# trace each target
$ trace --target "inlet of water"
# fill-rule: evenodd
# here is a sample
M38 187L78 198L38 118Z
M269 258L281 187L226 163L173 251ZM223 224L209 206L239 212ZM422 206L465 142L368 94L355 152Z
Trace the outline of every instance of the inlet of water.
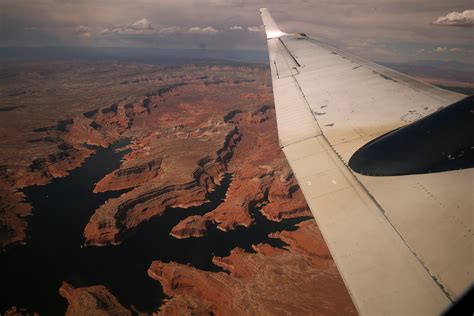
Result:
M249 228L241 227L225 233L211 226L208 235L201 238L177 239L169 235L172 227L189 215L202 215L215 209L224 199L232 178L228 173L217 190L208 196L210 202L200 206L186 209L169 209L162 216L156 217L141 225L119 245L103 247L83 247L83 230L95 210L108 199L119 196L122 192L115 191L96 194L92 192L95 184L108 173L120 166L120 162L126 151L117 150L127 144L128 140L122 140L107 149L99 149L78 168L72 171L67 177L56 179L44 186L31 186L24 190L28 201L33 207L33 215L29 221L29 239L27 245L10 249L0 255L0 313L13 306L26 308L44 315L63 315L67 307L67 301L58 295L58 290L62 282L66 281L77 287L101 284L107 287L124 306L143 311L152 311L159 307L165 297L159 283L148 277L147 270L153 260L186 264L208 271L222 271L212 263L212 256L227 256L234 247L240 247L248 251L253 251L250 245L264 242L279 248L285 244L280 240L268 238L269 233L284 230L295 230L296 224L308 218L304 217L277 222L269 221L256 210L251 211L256 223Z

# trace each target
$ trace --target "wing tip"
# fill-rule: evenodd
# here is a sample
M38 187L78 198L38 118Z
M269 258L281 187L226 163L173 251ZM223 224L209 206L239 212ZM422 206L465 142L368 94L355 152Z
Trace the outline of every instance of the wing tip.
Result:
M282 36L288 34L281 31L267 8L260 8L259 11L262 17L262 19L267 37L267 39L278 38Z

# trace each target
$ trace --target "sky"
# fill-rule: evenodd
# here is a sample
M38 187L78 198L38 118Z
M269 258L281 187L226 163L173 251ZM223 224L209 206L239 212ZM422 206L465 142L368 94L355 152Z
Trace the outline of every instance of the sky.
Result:
M66 46L99 47L140 47L266 50L266 44L258 9L265 6L269 9L282 30L288 32L302 32L337 47L371 60L389 62L405 62L417 60L435 60L474 63L474 3L470 0L286 0L260 1L232 0L8 0L0 0L0 46L21 47Z

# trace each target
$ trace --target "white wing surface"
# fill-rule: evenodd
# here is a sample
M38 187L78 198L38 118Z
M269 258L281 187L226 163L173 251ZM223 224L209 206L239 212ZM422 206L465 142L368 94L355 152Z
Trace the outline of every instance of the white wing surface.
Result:
M280 144L297 179L359 313L363 315L431 315L440 313L461 296L472 283L474 278L473 214L474 194L474 174L472 154L474 142L473 98L426 84L384 67L359 58L310 38L303 34L289 34L282 32L266 9L260 9L266 31Z

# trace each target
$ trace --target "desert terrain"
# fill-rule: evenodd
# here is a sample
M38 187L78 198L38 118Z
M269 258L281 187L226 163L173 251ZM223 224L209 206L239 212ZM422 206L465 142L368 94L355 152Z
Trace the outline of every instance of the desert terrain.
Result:
M2 284L0 313L11 315L32 313L77 315L188 314L286 314L345 315L356 314L353 304L295 179L279 147L269 69L264 65L236 64L153 65L149 64L75 61L39 63L2 64L0 71L0 246L0 259L14 266L16 253L23 251L40 256L42 252L35 249L45 224L31 224L45 213L54 216L52 209L39 206L52 195L62 195L60 189L53 189L60 179L81 178L95 157L106 150L115 164L107 165L107 158L96 163L109 166L100 169L100 176L82 196L73 195L58 212L67 212L70 205L80 205L79 200L97 199L97 203L80 210L83 221L75 221L74 254L70 268L62 264L52 283L38 285L50 289L65 304L52 311L34 303L36 299L23 300ZM84 260L81 254L86 253L92 267L100 252L116 251L122 259L135 239L138 254L160 248L162 252L153 252L143 257L147 268L140 270L144 278L161 288L161 296L151 297L153 307L145 308L127 299L128 278L118 273L112 282L89 276L87 267L74 274L75 264ZM160 239L151 233L142 241L140 233L165 219L170 225L160 227ZM1 271L0 283L8 284L6 275L23 271ZM198 245L212 243L211 251L190 247L191 243ZM49 260L61 261L61 257L70 255L59 250ZM68 238L51 232L49 243ZM44 196L30 192L50 188ZM118 141L124 141L124 146L111 149ZM174 257L166 252L181 253Z

